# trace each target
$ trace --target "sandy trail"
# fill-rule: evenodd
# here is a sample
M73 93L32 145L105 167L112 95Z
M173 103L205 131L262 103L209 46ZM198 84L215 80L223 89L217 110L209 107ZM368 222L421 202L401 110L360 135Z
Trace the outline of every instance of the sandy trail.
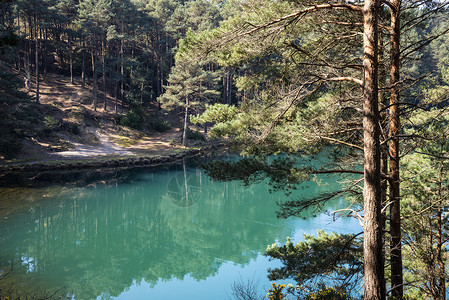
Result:
M93 144L85 144L76 142L64 135L64 139L74 145L74 149L66 151L54 152L49 154L54 157L73 158L85 158L106 155L162 155L183 147L172 142L179 140L179 128L173 128L163 133L159 133L153 136L144 136L136 143L132 145L124 147L114 142L114 140L126 140L127 137L118 135L113 129L92 127L88 127L87 130L97 137L97 143ZM103 104L100 100L98 111L93 111L93 104L85 104L81 103L81 99L85 99L90 97L88 88L82 88L80 84L69 84L66 79L55 76L49 76L46 81L41 83L41 103L46 104L51 104L58 103L58 107L62 110L74 109L82 107L92 115L101 119L114 117L113 111L104 111L102 108ZM108 96L107 101L108 106L111 110L114 104L114 99Z
M103 155L133 155L133 152L129 151L125 148L118 145L110 141L106 135L100 133L95 129L89 129L98 139L100 143L99 145L88 145L74 142L70 142L75 145L75 149L71 150L54 153L54 155L57 155L68 158L81 157L87 157Z
M175 145L171 142L176 139L176 138L179 133L179 129L175 128L164 133L149 137L145 137L137 144L127 147L123 147L111 141L106 134L100 132L95 127L88 130L98 138L99 143L95 145L87 145L70 141L75 147L75 149L71 150L52 153L54 155L58 155L66 158L87 157L106 155L126 155L147 154L152 155L157 154L162 155L182 147L178 145Z

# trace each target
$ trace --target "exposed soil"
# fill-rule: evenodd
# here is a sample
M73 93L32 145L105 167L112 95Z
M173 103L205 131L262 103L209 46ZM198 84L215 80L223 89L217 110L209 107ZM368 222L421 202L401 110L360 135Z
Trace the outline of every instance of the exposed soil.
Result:
M153 155L167 155L188 150L179 144L180 133L178 128L174 128L162 133L149 130L135 130L118 124L117 120L128 111L128 107L123 107L118 103L117 114L115 110L115 100L108 94L106 98L106 109L104 109L104 95L99 91L97 108L94 112L92 91L87 85L84 89L77 80L72 84L68 78L52 74L40 83L40 104L30 104L20 106L16 108L33 112L36 124L30 125L29 131L22 143L22 151L13 160L0 159L0 165L5 165L42 162L59 160L90 159L97 157L147 157ZM31 96L35 94L34 86L32 86ZM26 127L26 122L20 127ZM204 146L204 143L196 146Z
M179 129L172 129L164 133L162 133L152 136L145 136L143 137L133 145L124 147L110 140L127 139L126 137L119 136L113 132L106 132L102 130L94 129L90 129L93 134L98 138L98 143L91 145L73 142L71 143L76 147L71 150L50 153L51 155L60 156L68 158L83 157L89 157L101 155L125 155L129 156L136 155L165 155L177 149L181 149L181 147L174 144L172 141L176 139L179 134Z

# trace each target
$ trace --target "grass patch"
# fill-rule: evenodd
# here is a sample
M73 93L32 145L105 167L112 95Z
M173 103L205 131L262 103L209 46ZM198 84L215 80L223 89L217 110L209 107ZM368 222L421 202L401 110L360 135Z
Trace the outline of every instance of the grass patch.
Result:
M120 146L123 147L129 147L136 144L141 140L139 139L133 139L126 137L119 137L115 138L112 138L113 142L114 142Z

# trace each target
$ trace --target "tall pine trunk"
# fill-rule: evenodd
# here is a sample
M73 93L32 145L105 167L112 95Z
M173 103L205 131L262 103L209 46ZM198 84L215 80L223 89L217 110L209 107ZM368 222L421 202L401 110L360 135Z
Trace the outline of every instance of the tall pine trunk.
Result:
M227 77L227 99L226 103L229 105L231 104L232 94L232 75L233 77L232 71L230 71Z
M118 86L117 81L115 81L114 86L114 92L115 90L114 99L115 97L114 102L114 106L115 114L119 113L118 112Z
M31 80L30 61L30 47L31 46L27 45L24 58L25 77L25 86L28 91L32 90L31 89Z
M42 45L42 41L48 41L47 30L43 31L44 30L40 30L40 37L39 50L41 66L41 69L43 73L44 78L46 78L48 73L48 64L46 52L47 52L46 45Z
M119 65L116 59L115 64L115 68L114 85L114 92L115 90L114 99L114 106L115 114L119 113L118 112L118 100L119 86L119 82L117 79L118 72L119 66Z
M73 57L72 42L70 32L68 36L69 55L70 73L70 83L72 84L74 83L73 78Z
M223 88L223 104L226 104L227 98L227 93L226 95L227 87L227 83L226 78L227 80L227 74L223 74L222 82Z
M188 122L189 104L189 96L186 97L185 109L184 126L183 134L182 139L182 146L184 146L185 147L187 143L187 138Z
M399 103L399 90L397 86L399 79L400 55L400 12L401 0L391 0L390 49L390 84L391 88L390 92L389 125L389 153L390 159L389 163L390 187L390 231L391 239L390 243L391 275L391 291L393 299L402 299L403 295L402 255L401 246L400 197L399 157L399 138L398 138L400 123L398 103Z
M387 86L388 72L386 64L379 64L379 84L382 89L379 90L379 99L380 109L382 112L380 115L380 120L381 126L388 124L388 115L386 107L388 106L388 98L385 91L383 88ZM387 217L384 211L381 216L382 220L381 222L382 236L382 261L385 266L386 252L386 223ZM381 174L388 174L388 145L381 145ZM388 179L381 179L381 206L384 207L388 202ZM384 36L379 33L379 48L378 61L385 61L385 53ZM384 285L383 289L386 290L386 284L385 273L383 273L382 281Z
M103 93L103 97L104 103L103 108L105 112L107 109L107 102L106 83L106 58L105 60L106 52L104 40L102 40L102 75Z
M25 82L28 91L31 91L31 67L32 47L33 31L31 23L31 18L29 15L28 20L29 27L28 25L29 35L27 47L25 60L26 84Z
M438 300L446 300L446 276L445 265L443 255L444 251L443 230L443 185L442 187L444 172L444 163L441 161L440 165L438 185L438 197L437 220L437 227L436 238L437 240L436 257L438 265Z
M85 85L86 78L85 69L85 42L83 37L83 41L82 56L82 64L81 68L82 76L82 86L84 89Z
M134 76L134 63L131 64L130 73L130 81L133 82ZM135 58L134 56L135 42L132 42L131 47L131 61L134 62L134 58Z
M140 104L143 105L143 101L144 87L144 83L142 80L140 88Z
M121 83L120 90L121 106L124 107L124 41L122 37L120 45L120 59L121 63L120 65L121 71L120 69L121 75ZM122 36L124 33L124 24L122 21L122 27L121 32L122 30Z
M94 104L93 102L94 107L94 111L96 111L97 107L97 81L96 66L95 55L94 51L95 51L93 44L92 43L91 55L92 63L93 81L93 90Z
M35 39L36 37L35 44L35 70L36 76L35 80L36 86L36 103L40 103L40 90L39 69L39 42L38 37L37 30L36 28L36 32Z
M382 259L383 245L382 241L381 200L381 165L380 134L378 100L378 24L379 0L365 0L363 9L364 23L363 45L364 53L363 65L364 65L363 99L364 163L364 187L363 191L364 207L364 300L379 300L385 298L385 286L383 282L384 263Z

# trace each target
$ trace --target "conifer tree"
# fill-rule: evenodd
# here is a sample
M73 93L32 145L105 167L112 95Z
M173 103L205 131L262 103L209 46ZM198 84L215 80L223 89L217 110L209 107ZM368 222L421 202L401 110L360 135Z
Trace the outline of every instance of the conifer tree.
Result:
M220 48L223 43L220 39L235 43L238 38L238 43L221 52L224 61L237 63L241 60L259 59L268 74L276 74L277 66L288 60L289 55L283 56L289 49L297 55L298 60L291 65L300 61L309 66L302 74L286 79L286 87L290 87L294 81L299 87L289 89L284 87L282 80L275 84L275 89L283 94L285 89L290 93L286 106L279 106L269 95L266 99L268 107L278 107L279 112L270 117L261 115L259 120L263 125L255 125L262 128L267 125L268 129L262 130L257 137L249 142L263 147L279 139L275 136L281 132L274 130L277 124L289 124L289 119L296 119L288 110L298 107L300 103L305 103L326 83L347 81L363 86L363 106L362 110L363 128L364 182L364 223L365 299L382 299L386 296L383 276L381 212L380 165L380 137L378 99L378 16L380 8L378 1L365 1L363 6L344 3L318 4L311 6L305 3L295 8L287 4L278 6L270 2L264 3L272 11L287 9L295 12L274 18L267 12L268 19L264 20L265 15L253 15L255 23L244 15L243 29L238 28L239 17L230 27L235 29L225 30L228 36L219 34L215 39L218 45L210 46ZM343 10L341 17L334 22L344 24L345 11L362 12L363 36L363 68L361 74L357 72L360 68L345 68L345 62L332 61L333 56L326 56L326 51L333 53L339 48L332 44L324 44L325 52L318 54L311 53L302 44L300 40L289 39L289 35L279 37L281 32L291 24L296 24L288 33L294 32L294 27L302 27L298 20L302 18L313 20L314 13L319 15L321 11ZM286 127L282 127L284 137L298 131L298 127L292 126L291 130L285 131ZM261 49L253 56L255 43ZM336 139L330 136L329 141L340 142ZM249 1L242 5L255 6ZM263 10L258 2L257 12ZM363 80L357 79L356 74L362 75ZM250 126L248 132L254 132L254 127ZM276 42L267 43L267 37ZM301 129L305 124L296 123ZM347 70L346 75L338 70ZM274 146L275 151L283 148ZM357 65L348 61L347 65ZM311 137L303 136L308 141ZM310 40L315 42L316 36ZM281 50L277 51L278 46Z
M406 130L409 135L413 133L426 136L429 140L420 142L414 145L416 151L404 158L403 184L404 222L404 274L406 281L412 283L409 289L411 294L421 298L434 299L446 299L446 284L448 275L446 270L447 252L445 248L449 236L446 212L449 207L449 196L448 185L449 181L448 156L449 152L448 137L448 114L447 109L438 109L434 108L427 111L414 113L412 119L416 127Z
M101 47L102 42L106 37L107 24L110 17L110 11L109 11L111 4L110 0L101 0L97 1L91 0L85 0L80 2L79 13L80 22L88 36L90 45L92 69L93 83L93 102L94 112L97 108L97 99L98 87L97 76L98 71L97 66L98 65L97 56L102 54L97 52Z
M183 132L182 137L182 145L186 147L187 141L187 136L190 114L192 110L198 111L199 108L207 103L212 102L218 95L216 88L217 75L204 69L205 62L195 60L180 51L176 57L176 63L169 76L168 81L169 85L165 86L165 93L159 99L165 109L170 110L177 108L183 108L184 112Z

